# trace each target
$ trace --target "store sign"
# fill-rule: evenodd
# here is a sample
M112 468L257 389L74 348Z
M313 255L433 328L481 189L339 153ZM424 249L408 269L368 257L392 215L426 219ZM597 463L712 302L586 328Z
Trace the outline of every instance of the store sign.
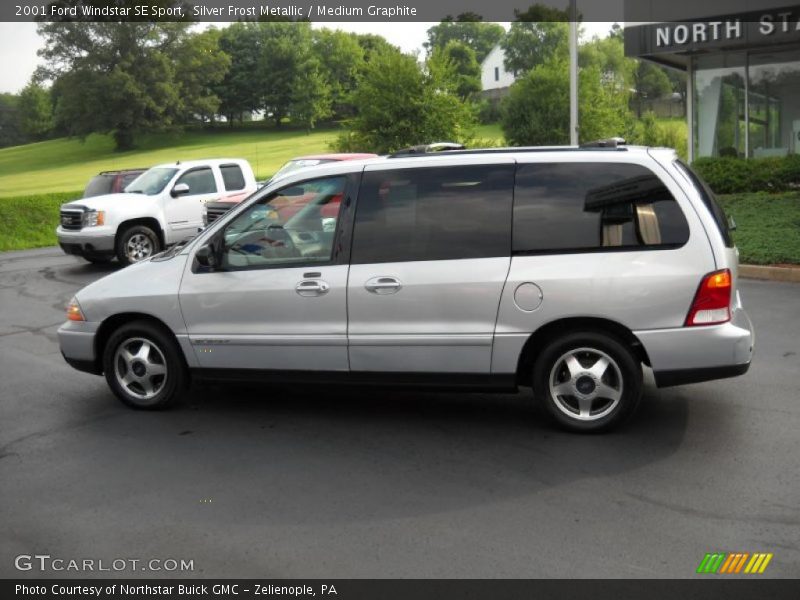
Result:
M761 46L800 40L800 7L788 8L686 22L657 23L627 28L625 33L626 53L630 56L638 56L662 53L687 52L699 51L716 47L747 46Z

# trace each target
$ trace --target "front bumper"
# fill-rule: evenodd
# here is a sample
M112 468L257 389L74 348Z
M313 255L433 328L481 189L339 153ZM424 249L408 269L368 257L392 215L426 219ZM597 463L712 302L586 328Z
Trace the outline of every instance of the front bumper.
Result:
M88 228L78 231L66 230L59 226L56 231L59 244L62 249L65 253L81 256L108 255L113 255L115 243L115 231L108 227Z
M60 349L65 361L76 369L98 375L102 373L102 368L98 363L95 351L95 337L100 323L80 321L66 321L57 331Z
M664 387L737 376L747 372L754 352L755 340L752 324L746 312L737 301L737 305L732 311L732 320L724 324L701 327L685 327L672 329L639 331L633 332L641 342L650 360L657 386Z

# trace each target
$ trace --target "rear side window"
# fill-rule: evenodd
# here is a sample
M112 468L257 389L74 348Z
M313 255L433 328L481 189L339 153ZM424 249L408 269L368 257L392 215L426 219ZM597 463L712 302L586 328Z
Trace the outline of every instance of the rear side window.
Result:
M111 193L114 179L113 175L107 175L97 175L90 180L85 189L83 197L87 198Z
M712 191L708 185L698 174L682 161L678 160L674 162L678 168L695 188L702 200L704 204L713 217L726 246L732 248L734 245L729 229L727 217L721 207L718 203Z
M246 185L244 175L240 166L235 164L229 165L222 165L220 169L226 191L235 191L244 189Z
M189 195L193 195L213 193L217 192L216 182L211 168L205 167L187 171L175 184L184 183L189 186Z
M619 163L540 163L520 165L517 173L514 204L513 249L515 253L544 253L600 251L617 249L674 248L685 244L689 237L689 227L678 204L658 177L648 169L638 165Z
M483 166L449 167L390 170L365 173L358 199L352 254L352 263L373 263L465 259L506 256L510 253L510 238L514 165L487 165Z

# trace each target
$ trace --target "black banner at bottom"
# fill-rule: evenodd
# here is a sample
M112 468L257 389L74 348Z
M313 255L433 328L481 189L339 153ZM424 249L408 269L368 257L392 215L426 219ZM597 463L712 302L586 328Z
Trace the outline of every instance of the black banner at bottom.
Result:
M172 599L205 598L217 600L233 599L238 600L308 598L346 600L372 600L483 599L537 599L558 598L604 600L618 600L630 598L693 600L723 598L727 600L762 598L777 599L800 598L800 582L796 580L774 580L743 578L722 579L716 577L686 580L416 580L412 579L304 580L212 579L150 580L114 580L110 579L66 580L49 579L33 580L0 580L0 597L4 600L30 598L57 600L86 599Z

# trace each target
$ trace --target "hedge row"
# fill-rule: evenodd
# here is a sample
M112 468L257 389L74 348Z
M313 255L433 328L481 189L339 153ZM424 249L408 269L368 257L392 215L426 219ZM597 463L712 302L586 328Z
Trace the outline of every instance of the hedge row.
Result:
M55 231L59 221L59 211L61 204L82 197L82 191L76 191L4 198L0 198L0 207L3 217L0 221L0 251L18 250L46 246L54 246L57 242Z
M717 194L729 194L763 192L783 192L800 190L800 155L791 155L784 157L773 157L747 160L733 157L710 158L705 156L694 161L693 166Z

